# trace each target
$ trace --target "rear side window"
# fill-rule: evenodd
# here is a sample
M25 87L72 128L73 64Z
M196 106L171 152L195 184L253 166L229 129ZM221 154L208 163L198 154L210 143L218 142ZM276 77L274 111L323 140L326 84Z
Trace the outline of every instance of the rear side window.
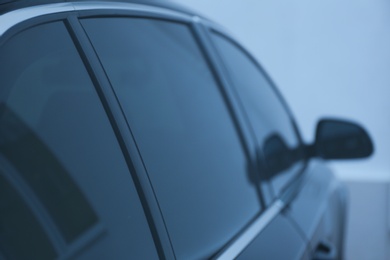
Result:
M157 258L152 238L122 153L103 107L80 57L63 23L55 22L37 26L26 30L16 35L0 46L0 229L0 258L11 259L47 259L77 257L81 259L99 259L103 258L122 259L130 255L139 259Z
M272 180L272 184L274 191L278 196L303 166L299 139L293 126L291 118L266 76L246 53L230 40L216 33L212 33L212 38L217 47L222 59L225 63L228 74L244 107L254 131L262 157L263 167L263 175Z
M232 238L261 211L258 189L251 183L248 161L243 151L243 147L218 86L190 30L186 25L164 21L130 18L103 18L99 19L86 19L82 22L116 92L135 138L162 211L176 255L178 259L197 259L210 257Z

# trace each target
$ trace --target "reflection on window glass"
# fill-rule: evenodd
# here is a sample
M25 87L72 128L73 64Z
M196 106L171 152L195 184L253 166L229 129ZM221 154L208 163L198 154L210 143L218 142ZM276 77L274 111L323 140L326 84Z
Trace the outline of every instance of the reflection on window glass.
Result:
M68 76L73 74L66 71L69 66L75 59L77 53L69 51L69 46L58 48L53 41L37 41L42 29L32 29L13 39L13 45L9 44L2 49L2 53L8 56L16 51L26 38L34 39L36 44L28 44L18 55L18 64L14 60L11 75L2 79L6 82L2 86L13 85L12 89L7 89L8 93L2 96L2 103L0 107L1 132L5 135L1 137L0 151L5 158L13 165L23 179L30 187L51 216L67 243L71 242L97 222L97 217L93 210L78 187L74 182L65 168L53 152L49 144L44 144L47 140L46 133L50 132L50 128L54 128L55 121L48 117L48 113L60 115L55 106L49 107L47 106L59 90L67 85L83 84L85 80L78 83L79 75ZM58 35L57 41L69 42L65 33ZM61 24L45 26L47 30L53 30ZM44 128L40 127L46 121L50 121ZM4 64L0 69L6 70ZM8 53L7 47L11 49Z
M269 177L273 177L292 167L296 162L300 160L301 152L298 148L291 148L287 145L282 136L276 133L266 138L263 144L263 152L266 165L268 171L267 173Z
M115 90L128 120L155 191L178 259L197 259L210 257L231 239L254 217L261 211L259 195L250 179L248 171L248 161L243 151L242 145L218 87L203 57L189 28L183 24L154 20L117 18L83 19L82 24L87 32Z
M157 258L153 241L146 220L123 155L96 91L64 24L60 21L33 27L23 31L13 37L0 48L0 123L0 169L11 182L7 183L5 178L0 180L9 194L0 197L0 204L7 205L7 215L0 215L0 254L10 259L38 259L71 258L75 255L80 259L126 259L130 255L136 259L153 259ZM37 241L29 243L31 237L36 237ZM1 228L7 228L3 233Z
M0 259L2 255L7 259L30 259L33 257L36 259L54 259L57 255L50 241L34 215L15 189L4 177L2 171L0 171Z
M251 122L254 131L258 141L258 146L264 156L265 165L264 169L263 176L272 180L272 184L276 194L278 195L299 170L302 166L301 160L301 149L299 149L299 142L292 124L291 119L285 108L279 99L268 80L263 73L245 52L244 52L231 41L221 35L213 33L213 39L223 60L226 64L228 72Z
M75 239L93 225L97 223L97 217L93 210L78 187L70 177L66 170L59 162L55 156L48 148L15 114L2 104L0 104L0 152L16 169L23 179L33 190L53 218L65 239L68 243Z

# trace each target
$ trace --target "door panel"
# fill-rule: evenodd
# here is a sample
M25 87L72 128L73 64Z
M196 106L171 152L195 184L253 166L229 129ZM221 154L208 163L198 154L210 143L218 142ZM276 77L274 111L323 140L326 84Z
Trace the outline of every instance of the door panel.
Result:
M279 260L288 259L307 259L306 249L306 245L304 240L286 217L282 214L275 217L275 218L246 249L241 253L237 259L241 260L262 259L281 259Z
M342 259L344 227L345 211L347 195L345 188L333 175L331 171L322 163L318 161L312 161L309 165L306 171L304 181L300 191L293 201L289 205L286 215L292 219L302 231L304 235L310 244L311 255L314 255L315 251L321 249L320 247L334 247L335 251L335 259Z

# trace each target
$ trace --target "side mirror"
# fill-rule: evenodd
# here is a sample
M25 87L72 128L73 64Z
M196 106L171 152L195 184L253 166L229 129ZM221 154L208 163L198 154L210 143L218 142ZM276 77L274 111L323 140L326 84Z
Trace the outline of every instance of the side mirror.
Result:
M327 119L321 119L317 125L315 142L311 147L310 145L309 153L311 157L320 157L324 159L344 159L365 158L370 156L373 152L373 144L367 132L360 126L354 123L341 120Z

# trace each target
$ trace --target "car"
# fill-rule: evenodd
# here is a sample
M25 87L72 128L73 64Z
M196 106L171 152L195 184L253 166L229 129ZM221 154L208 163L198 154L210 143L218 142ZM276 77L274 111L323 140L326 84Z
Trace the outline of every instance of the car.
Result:
M329 118L319 120L314 143L304 143L292 114L273 82L261 66L225 29L200 15L178 5L162 1L56 1L0 0L0 259L342 259L348 198L346 189L326 164L326 160L366 158L374 152L373 142L362 126L351 121Z

